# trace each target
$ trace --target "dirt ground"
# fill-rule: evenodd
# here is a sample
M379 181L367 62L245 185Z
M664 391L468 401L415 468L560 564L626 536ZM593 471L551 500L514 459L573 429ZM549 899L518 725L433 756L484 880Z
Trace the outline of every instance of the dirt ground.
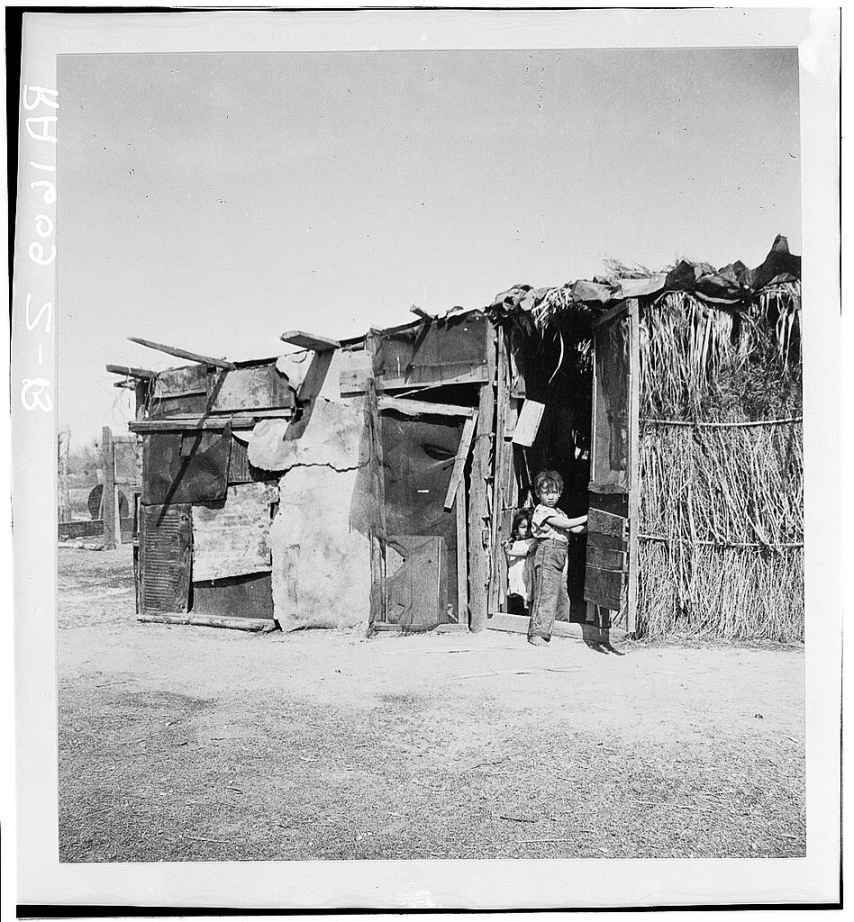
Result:
M618 644L624 656L595 652L577 640L555 638L549 648L531 648L520 635L499 633L364 637L321 631L261 635L207 628L145 624L135 621L130 546L109 552L60 548L58 621L60 859L66 861L153 861L158 860L801 856L805 854L803 648Z

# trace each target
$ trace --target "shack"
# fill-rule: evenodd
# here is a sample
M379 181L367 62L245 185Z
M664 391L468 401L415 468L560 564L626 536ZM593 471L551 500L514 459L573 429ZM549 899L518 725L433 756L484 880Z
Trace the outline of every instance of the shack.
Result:
M107 366L136 387L137 413L129 428L143 441L143 487L137 512L138 618L145 620L263 629L325 628L424 631L443 626L525 631L526 619L504 612L508 577L502 548L516 511L530 505L532 474L546 466L563 473L569 514L589 511L588 537L577 546L568 574L573 622L655 636L677 633L798 640L803 630L803 539L799 261L779 237L764 263L752 271L739 262L720 269L683 261L664 274L621 268L609 276L550 288L514 285L481 310L453 309L440 317L417 312L411 323L340 342L294 330L281 335L295 352L254 362L231 362L143 341L192 363L157 373L127 366Z

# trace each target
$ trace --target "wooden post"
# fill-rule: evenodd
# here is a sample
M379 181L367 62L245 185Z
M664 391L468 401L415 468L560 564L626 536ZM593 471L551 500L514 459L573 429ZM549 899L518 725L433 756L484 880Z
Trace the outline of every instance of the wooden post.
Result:
M628 506L629 532L628 554L627 620L626 632L633 635L637 629L637 616L639 564L638 556L639 546L640 468L640 435L639 431L640 401L639 303L637 299L630 299L629 304L629 460L630 468Z
M490 580L490 540L488 490L491 442L493 432L494 400L493 384L489 381L481 386L479 404L477 430L471 471L468 517L469 590L470 629L475 632L485 628L488 615L488 591Z
M366 403L367 421L370 433L371 482L374 493L373 514L369 533L371 582L370 601L370 625L385 621L387 608L386 600L385 554L386 528L384 482L384 468L381 426L376 389L376 382L372 372L366 383ZM374 336L368 336L366 344L373 358L376 344Z
M115 452L110 427L102 427L101 449L103 472L102 513L103 523L103 547L107 549L117 548L121 541L121 537L119 517L119 507L115 477Z
M467 527L466 490L463 482L457 490L455 497L457 565L457 623L468 626L469 622L468 593L468 570Z
M509 402L508 367L504 331L499 327L497 331L496 344L496 409L492 512L490 545L491 563L491 576L489 592L489 612L497 612L506 598L507 578L506 560L501 548L501 540L505 537L504 530L505 513L507 456L512 450L512 446L505 443L505 426Z

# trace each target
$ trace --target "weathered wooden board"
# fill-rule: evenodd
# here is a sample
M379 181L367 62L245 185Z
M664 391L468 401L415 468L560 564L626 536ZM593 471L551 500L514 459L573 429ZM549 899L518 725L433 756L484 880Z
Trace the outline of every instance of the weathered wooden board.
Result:
M165 397L154 397L149 401L148 410L148 419L139 420L135 425L150 423L155 420L160 420L178 414L195 414L200 415L206 412L208 408L208 399L205 392L177 395Z
M614 570L621 571L626 569L626 554L623 550L602 548L594 546L588 546L586 553L586 562L590 565L602 569Z
M469 417L464 424L462 433L444 503L444 509L449 510L453 504L459 487L464 475L464 471L470 450L477 420L473 417Z
M207 367L203 365L192 365L169 369L159 372L156 378L153 396L157 398L173 397L191 394L207 394Z
M341 343L335 340L298 330L292 330L281 333L281 340L304 349L319 351L326 351L338 349Z
M492 429L495 401L494 392L491 384L483 384L480 390L479 414L471 468L468 517L469 595L470 628L474 631L485 629L488 609L488 587L490 576L490 523L488 480L490 476L490 462Z
M447 596L444 540L439 536L406 536L389 536L389 542L403 558L401 565L387 580L387 621L398 625L405 630L418 631L430 630L449 620L444 609L444 601Z
M588 531L609 535L622 538L625 537L626 525L626 520L624 517L606 512L600 509L590 507L588 514Z
M467 513L466 506L466 493L465 488L457 491L455 499L457 554L457 622L461 625L468 627L468 578L466 522Z
M474 408L468 406L448 404L380 395L378 399L378 408L379 412L388 411L394 411L406 416L423 416L427 415L444 416L455 416L472 417L476 412Z
M288 382L288 377L277 370L275 363L270 364L236 369L214 373L210 377L210 386L213 399L210 408L212 412L241 411L256 409L283 408L294 406L294 393Z
M230 485L224 503L216 505L198 505L193 508L193 581L198 582L267 571L271 570L271 553L268 539L271 520L271 504L278 500L278 487L274 484L261 482Z
M601 489L618 487L623 493L628 491L629 465L629 327L626 317L620 317L598 328L594 334L594 375L590 481Z
M488 372L484 363L474 364L443 364L414 366L408 372L394 373L381 373L377 375L377 386L380 391L431 385L473 384L482 383L488 380Z
M525 399L519 414L513 434L513 443L528 447L532 446L540 426L545 408L545 404L535 401Z
M620 610L622 603L622 592L626 576L620 571L606 570L586 565L585 570L585 579L584 596L586 600L613 610Z
M168 506L145 506L141 508L139 569L141 585L139 595L141 613L164 612L183 612L188 611L192 546L191 506L185 504Z

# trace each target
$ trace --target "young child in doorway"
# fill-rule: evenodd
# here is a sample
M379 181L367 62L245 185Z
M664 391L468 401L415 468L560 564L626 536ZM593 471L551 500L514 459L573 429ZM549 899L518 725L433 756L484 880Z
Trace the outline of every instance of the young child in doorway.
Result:
M537 475L534 482L534 491L538 500L531 519L532 536L537 539L537 545L533 558L533 602L527 640L533 645L540 646L549 643L554 622L559 615L568 617L570 605L566 581L566 566L568 547L568 534L585 532L587 515L571 518L556 506L564 488L563 478L556 471L546 470Z
M507 613L528 616L531 599L532 576L531 557L535 542L530 533L530 511L522 510L514 516L511 539L504 544L508 563L507 574L508 578Z

